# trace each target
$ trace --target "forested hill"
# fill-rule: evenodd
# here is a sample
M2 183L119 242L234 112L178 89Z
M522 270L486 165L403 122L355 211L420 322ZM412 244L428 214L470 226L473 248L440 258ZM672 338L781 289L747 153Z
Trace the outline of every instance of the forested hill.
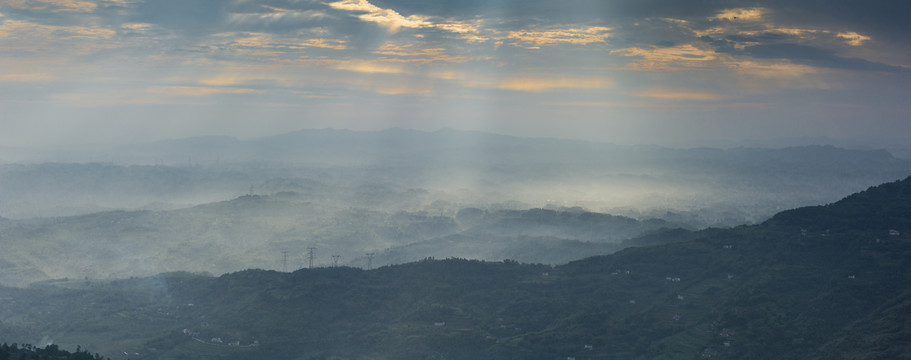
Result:
M779 213L766 222L765 226L803 227L808 230L875 231L884 231L884 236L888 235L888 230L904 230L911 231L911 207L911 177L895 182L883 184L852 195L835 203L823 206L804 207Z
M830 205L785 212L760 225L685 233L686 241L631 248L610 255L593 257L560 266L521 264L514 261L488 262L457 259L427 260L368 271L345 267L304 269L291 273L251 270L216 277L179 273L109 282L65 281L38 283L27 289L0 289L0 341L34 341L34 337L53 337L61 346L95 348L105 356L129 353L131 359L568 359L895 359L911 357L911 329L907 322L911 301L911 215L905 204L911 203L911 178L873 188Z
M72 353L68 351L59 349L58 345L48 345L43 348L33 346L29 344L19 345L15 343L11 345L5 344L0 344L0 360L38 359L43 360L105 360L98 354L93 355L86 351L79 349Z
M402 211L392 212L318 204L311 201L320 190L306 193L285 192L272 195L250 195L186 209L167 211L116 211L61 218L0 221L0 239L5 251L0 251L0 284L22 286L32 282L58 278L76 278L107 279L150 275L171 271L208 272L219 275L251 268L281 269L283 252L289 254L290 269L299 268L308 247L319 248L314 264L321 267L330 264L331 255L340 254L340 265L367 267L364 254L376 252L372 267L415 261L428 257L458 257L485 260L511 259L531 263L560 264L594 255L608 254L627 246L622 241L666 228L677 228L685 225L655 219L640 221L626 217L565 209L495 210L465 209L454 216Z

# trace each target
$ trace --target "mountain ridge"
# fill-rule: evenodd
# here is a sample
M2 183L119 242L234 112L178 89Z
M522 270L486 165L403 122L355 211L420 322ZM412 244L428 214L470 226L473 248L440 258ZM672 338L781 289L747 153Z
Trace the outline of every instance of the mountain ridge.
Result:
M802 226L819 229L820 227L837 228L841 229L849 226L854 229L875 230L883 231L886 236L891 230L903 231L907 232L911 231L911 223L907 217L911 212L911 204L900 200L911 197L911 176L904 179L871 187L866 190L851 195L831 204L806 207L785 211L777 214L765 222L771 226Z
M35 284L32 288L3 291L16 299L41 299L30 309L23 308L25 301L0 303L0 321L15 334L20 324L27 324L75 346L70 334L79 334L85 348L103 350L103 354L120 352L141 353L143 359L232 359L251 358L402 359L447 358L531 359L582 358L670 359L723 358L754 359L899 359L910 352L906 314L911 282L911 238L906 233L882 238L877 227L841 228L801 231L808 223L783 219L805 219L788 211L765 223L726 229L709 229L693 232L692 239L629 248L610 255L592 257L556 266L456 259L427 260L366 270L347 267L304 268L290 273L251 269L217 277L180 273L108 282L59 281ZM911 219L903 204L911 200L911 178L874 187L831 204L809 210L860 213L870 205L860 201L873 199L893 229ZM104 340L132 328L124 341ZM74 324L84 324L84 331L73 330Z

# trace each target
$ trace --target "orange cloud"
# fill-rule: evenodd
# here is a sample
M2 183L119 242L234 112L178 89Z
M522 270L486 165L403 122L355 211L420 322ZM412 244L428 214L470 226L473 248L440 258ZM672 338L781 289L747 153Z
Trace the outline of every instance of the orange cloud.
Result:
M804 76L804 75L818 73L817 69L807 65L794 64L781 62L777 63L763 63L751 61L741 61L737 62L732 62L729 66L735 69L738 73L751 75L766 78L792 78Z
M699 91L695 91L691 89L677 89L655 88L635 93L634 96L647 97L661 100L678 101L712 101L724 98L721 94L711 92Z
M0 23L0 38L9 38L17 40L22 40L21 43L31 43L68 40L77 39L96 39L101 40L113 37L117 33L113 30L99 27L79 26L62 26L44 25L25 21L13 20L8 20Z
M630 57L637 57L641 59L631 64L631 69L638 70L665 71L707 66L709 62L718 59L718 54L712 50L706 50L698 48L691 44L685 44L672 47L658 47L642 48L636 47L612 50L610 54L619 54Z
M255 93L260 91L252 89L232 88L204 87L200 86L168 86L164 87L156 87L149 90L150 93L166 95L189 96L205 96L222 93L227 94L236 94Z
M383 58L382 61L393 62L399 62L420 63L427 64L437 62L450 62L459 63L467 61L467 57L448 55L445 48L421 48L413 44L399 45L391 43L387 43L373 53L392 57L394 58Z
M385 74L397 74L406 73L406 71L399 67L372 61L346 61L348 62L343 62L336 65L336 69L355 72Z
M593 78L511 78L500 81L495 87L506 90L536 92L549 91L563 89L583 89L604 88L612 85L611 81L605 79Z
M508 32L506 39L516 40L522 43L530 44L529 48L538 48L545 45L564 44L585 45L597 42L604 42L609 38L611 29L606 27L589 27L579 29L575 28L541 31L512 31Z
M418 86L404 85L400 85L401 86L381 87L377 88L375 91L380 94L387 95L416 95L427 96L433 93L432 89L428 87Z
M327 4L331 7L341 10L365 12L357 17L362 20L376 23L392 31L396 31L400 28L417 28L428 27L432 25L428 20L428 18L423 16L413 15L406 17L393 10L380 8L370 3L366 0L343 0Z
M342 0L329 3L328 5L335 9L357 12L361 12L358 18L364 21L373 22L388 29L390 31L394 32L402 28L418 29L423 28L435 28L459 34L463 34L463 38L471 42L487 40L485 38L470 34L475 34L479 32L478 27L474 24L450 20L438 21L432 17L419 15L413 15L405 16L391 9L386 9L373 5L367 0Z
M94 2L74 0L8 0L3 1L3 5L11 8L36 11L47 10L54 12L92 12L99 6Z
M845 39L847 44L853 46L860 46L866 41L871 40L870 36L866 36L853 32L846 32L842 33L837 33L836 36Z
M761 20L765 12L765 10L761 8L741 8L737 9L727 9L710 18L712 20L743 21L756 21Z
M199 80L199 84L200 83L204 85L215 86L228 86L237 84L245 80L238 76L234 75L220 75L215 77Z
M303 49L312 48L320 48L336 50L343 50L347 49L345 41L341 40L320 38L302 39L298 37L284 37L263 33L222 33L214 36L222 40L215 42L212 46L223 48L227 48L237 53L255 56L276 58L289 53L293 53Z
M479 31L477 27L471 24L458 22L452 22L448 23L435 24L436 29L437 28L455 33L463 34L472 33L476 33Z

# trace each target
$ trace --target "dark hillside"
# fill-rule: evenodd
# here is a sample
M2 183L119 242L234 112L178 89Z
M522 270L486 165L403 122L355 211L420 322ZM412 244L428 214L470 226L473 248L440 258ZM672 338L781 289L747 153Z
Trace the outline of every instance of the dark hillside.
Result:
M825 230L836 231L881 231L883 236L889 236L889 230L906 231L911 231L911 204L908 200L911 196L911 177L902 180L873 187L867 190L854 194L832 204L821 206L806 207L782 212L774 216L763 225L773 227L799 227L815 231Z
M761 225L690 232L671 231L653 235L653 245L629 248L610 255L587 258L560 266L521 264L511 260L492 262L458 259L426 260L367 271L346 267L304 269L289 273L253 269L217 277L178 273L109 282L59 281L39 283L27 289L2 289L5 301L0 304L0 321L10 333L0 334L0 341L34 341L27 336L50 336L63 346L83 345L119 359L166 359L238 359L261 358L304 359L651 359L886 359L907 358L911 350L908 304L911 290L911 238L903 229L911 220L906 204L911 200L911 179L878 186L830 205L785 212ZM676 234L685 237L684 241L666 242ZM881 229L898 230L892 236Z

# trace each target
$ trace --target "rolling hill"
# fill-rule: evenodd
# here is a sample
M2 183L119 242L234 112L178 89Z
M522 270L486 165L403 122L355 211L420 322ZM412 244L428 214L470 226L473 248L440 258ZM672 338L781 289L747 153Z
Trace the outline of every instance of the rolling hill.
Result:
M483 260L515 259L535 263L559 264L593 255L611 253L623 247L622 241L662 229L686 226L661 220L640 221L625 217L574 210L506 210L482 211L473 218L464 214L473 209L461 211L462 216L433 215L425 211L410 212L374 210L370 207L344 207L320 201L317 192L282 192L271 195L246 195L230 200L206 204L184 209L163 211L110 211L76 216L0 221L0 238L5 249L0 255L0 284L22 286L35 281L65 278L106 279L151 275L174 271L207 272L218 275L250 268L284 270L309 266L309 248L315 249L314 266L327 266L335 262L346 266L368 267L367 253L377 254L370 264L378 266L414 261L429 257L464 257ZM394 193L390 200L374 197L374 201L405 201L413 195L406 193Z
M47 336L67 347L81 346L115 358L152 359L230 359L253 358L323 359L568 359L694 359L699 358L776 359L893 359L911 356L911 331L906 322L911 289L911 214L906 206L911 200L911 178L871 188L828 205L782 212L762 224L682 233L686 240L636 247L556 266L505 261L489 262L460 259L425 260L369 270L346 267L303 269L290 273L250 269L217 277L186 273L169 273L152 277L100 282L77 280L40 283L25 289L4 289L0 321L6 330L0 341L12 341L15 336Z

